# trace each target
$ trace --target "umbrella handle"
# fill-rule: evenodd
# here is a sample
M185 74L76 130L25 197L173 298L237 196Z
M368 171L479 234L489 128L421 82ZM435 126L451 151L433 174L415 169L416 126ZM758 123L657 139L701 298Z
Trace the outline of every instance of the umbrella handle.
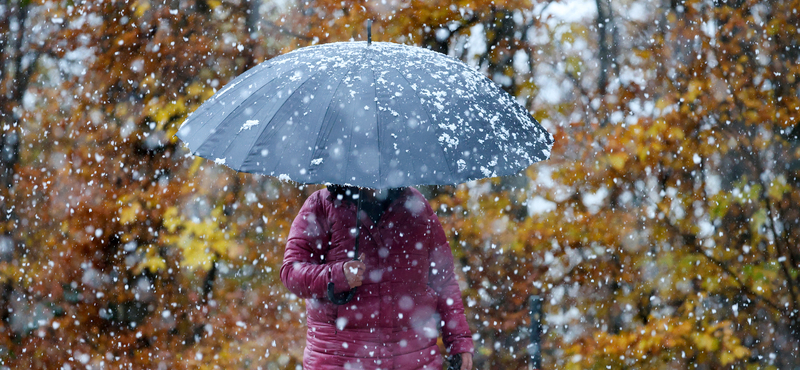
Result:
M355 294L357 288L353 288L349 291L338 294L334 293L335 292L334 287L334 282L329 282L327 286L327 293L329 300L333 303L337 305L343 305L351 301Z
M352 287L350 291L336 294L334 284L332 281L327 284L327 294L330 301L337 305L344 305L352 300L357 289ZM360 231L360 215L362 195L361 194L361 189L359 186L358 193L358 197L356 217L356 230L353 260L358 260L358 255Z

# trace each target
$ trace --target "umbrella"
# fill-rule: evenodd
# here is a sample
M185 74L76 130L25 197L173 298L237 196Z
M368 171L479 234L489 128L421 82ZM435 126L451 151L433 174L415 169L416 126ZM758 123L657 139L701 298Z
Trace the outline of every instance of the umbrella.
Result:
M329 183L374 188L454 184L476 179L514 174L534 163L548 158L553 139L520 104L494 83L467 65L443 54L416 47L384 42L342 42L302 48L262 63L236 78L194 112L178 131L178 137L187 143L192 153L243 172L263 174L310 184Z
M371 42L371 38L366 42L340 42L302 48L261 63L233 80L189 116L176 134L194 154L243 172L261 174L308 184L337 184L380 189L421 185L455 184L481 178L510 175L549 157L554 139L517 101L478 71L451 57L422 48L386 42Z

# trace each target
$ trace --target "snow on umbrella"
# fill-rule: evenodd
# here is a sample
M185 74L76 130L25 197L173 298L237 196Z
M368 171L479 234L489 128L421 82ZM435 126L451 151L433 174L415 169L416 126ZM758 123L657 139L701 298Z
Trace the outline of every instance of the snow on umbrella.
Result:
M302 48L262 63L236 78L194 112L179 129L177 136L186 142L192 153L243 172L263 174L303 183L327 183L376 188L454 184L481 178L510 175L548 157L554 139L521 105L489 79L465 64L446 55L417 47L381 42L340 42Z

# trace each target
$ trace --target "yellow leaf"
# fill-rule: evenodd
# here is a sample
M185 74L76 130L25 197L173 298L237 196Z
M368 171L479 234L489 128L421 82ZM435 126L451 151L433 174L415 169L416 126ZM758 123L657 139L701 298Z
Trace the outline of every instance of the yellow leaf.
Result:
M695 333L692 338L694 343L696 344L699 349L709 351L716 351L719 346L719 341L707 332L703 333Z
M689 84L688 90L685 96L685 100L688 102L693 102L699 97L702 92L703 83L697 80L692 80Z
M166 269L166 262L157 252L157 247L150 245L147 247L147 251L143 259L137 266L135 272L140 274L146 267L151 273L155 273L161 270Z
M726 366L736 361L736 359L734 355L729 352L723 352L720 356L720 361L723 366Z
M189 170L189 176L194 176L194 175L204 161L203 158L199 157L195 157L195 158Z
M671 137L677 140L683 140L685 136L683 131L680 128L676 127L672 127L669 132Z
M166 211L163 216L163 225L167 228L170 233L175 232L178 226L180 226L182 220L178 216L178 211L176 207L168 207Z
M200 268L207 270L211 268L214 257L205 243L199 240L187 236L181 238L181 242L179 245L183 252L183 258L182 265L191 269Z
M195 81L186 89L187 95L195 97L200 96L202 96L205 90L203 86L200 83Z
M613 153L608 155L609 162L615 170L621 171L625 168L628 158L628 154L624 152Z
M788 185L784 176L780 175L770 184L767 192L769 197L774 200L779 200L783 199L784 194L791 192L792 188L790 185Z
M135 17L140 18L144 15L145 12L151 8L149 1L145 0L144 1L140 1L135 3L134 7L135 9L134 13Z
M667 101L662 99L660 99L656 101L656 108L659 110L663 110L671 105L672 104Z
M119 209L120 216L119 217L119 222L124 225L128 224L136 220L137 216L141 210L141 206L139 202L133 202L130 206Z
M163 217L163 224L172 235L164 235L164 241L181 249L183 258L182 265L187 268L192 269L201 268L205 270L209 270L217 256L226 256L230 258L234 258L244 253L244 248L230 240L230 235L219 227L220 223L225 221L220 207L213 209L209 218L199 222L189 221L178 215L177 207L169 207Z
M747 357L750 356L750 351L749 349L741 345L734 348L733 353L734 357L738 359L742 359Z
M186 108L183 98L177 98L177 99L164 103L162 101L154 99L149 102L149 115L157 124L157 129L163 130L166 124L174 118L184 116L186 113Z

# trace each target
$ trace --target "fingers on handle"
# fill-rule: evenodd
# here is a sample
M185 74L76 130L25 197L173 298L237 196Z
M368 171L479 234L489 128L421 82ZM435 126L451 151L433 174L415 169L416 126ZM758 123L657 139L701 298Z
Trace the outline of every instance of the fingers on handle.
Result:
M470 355L466 355L462 357L463 361L462 363L461 370L471 370L472 368L472 356Z

